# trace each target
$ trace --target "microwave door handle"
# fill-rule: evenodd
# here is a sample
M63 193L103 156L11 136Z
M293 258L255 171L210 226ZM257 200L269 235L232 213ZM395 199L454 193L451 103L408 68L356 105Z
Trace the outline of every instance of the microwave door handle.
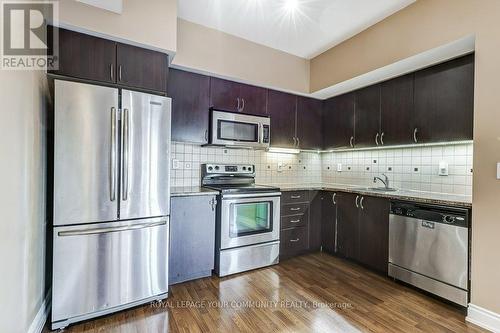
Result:
M262 144L264 143L264 126L261 122L259 125L260 129L259 134L259 143Z

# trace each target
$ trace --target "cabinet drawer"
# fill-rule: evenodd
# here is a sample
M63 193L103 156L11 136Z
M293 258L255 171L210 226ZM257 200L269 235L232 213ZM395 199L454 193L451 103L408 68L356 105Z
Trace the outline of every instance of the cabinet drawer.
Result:
M308 250L308 233L306 227L298 227L296 228L292 228L286 229L281 231L280 250L280 257L288 257L300 254Z
M298 215L286 216L281 218L281 229L284 229L296 227L304 227L308 225L308 214L304 214L302 215Z
M296 215L303 214L308 211L309 203L298 203L296 204L290 204L282 205L281 208L281 216Z
M285 191L287 192L282 192L281 201L284 204L299 202L308 202L309 200L309 192L307 191Z

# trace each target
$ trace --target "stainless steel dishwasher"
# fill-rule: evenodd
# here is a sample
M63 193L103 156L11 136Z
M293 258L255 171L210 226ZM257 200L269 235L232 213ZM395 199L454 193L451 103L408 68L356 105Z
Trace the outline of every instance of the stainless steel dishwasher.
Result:
M469 209L392 201L389 228L389 276L405 282L463 306L467 306L469 292Z

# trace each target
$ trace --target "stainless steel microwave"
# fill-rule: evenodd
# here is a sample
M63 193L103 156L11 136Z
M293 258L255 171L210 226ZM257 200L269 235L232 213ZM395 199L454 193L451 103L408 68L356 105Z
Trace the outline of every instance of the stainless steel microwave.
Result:
M210 113L210 126L209 145L216 145L220 146L262 149L268 149L270 142L270 118L266 116L257 116L219 110L211 108Z

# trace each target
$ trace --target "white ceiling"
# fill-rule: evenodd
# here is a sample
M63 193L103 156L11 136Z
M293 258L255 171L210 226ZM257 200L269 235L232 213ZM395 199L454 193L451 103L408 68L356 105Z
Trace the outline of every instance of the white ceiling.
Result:
M261 44L305 58L310 59L347 39L409 5L417 0L178 0L178 16L183 19L209 27ZM291 10L286 6L292 1L298 4L295 10Z

